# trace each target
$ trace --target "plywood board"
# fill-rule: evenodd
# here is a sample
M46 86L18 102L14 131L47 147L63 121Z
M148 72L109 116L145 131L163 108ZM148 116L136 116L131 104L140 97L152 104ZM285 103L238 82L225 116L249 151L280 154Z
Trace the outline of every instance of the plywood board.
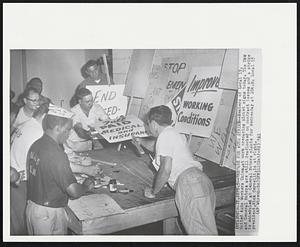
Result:
M238 74L239 53L239 49L227 49L225 55L222 71L220 83L219 87L221 88L228 89L232 89L237 90Z
M214 126L211 134L209 138L205 138L200 144L198 149L195 154L201 157L211 161L215 163L220 164L221 159L224 146L227 136L229 132L228 127L233 105L234 98L236 93L235 91L228 90L224 90L223 93L221 103L219 108Z
M130 96L143 98L145 96L147 87L149 82L149 74L151 71L152 63L155 50L151 49L136 49L138 50L133 50L130 63L126 81L126 86L124 90L124 95L126 96Z
M146 96L145 97L142 102L140 109L139 116L140 119L144 120L146 115L151 107L152 107L165 104L165 100L164 97L170 97L164 93L166 92L165 88L165 84L169 75L169 71L167 70L163 70L161 66L154 66L151 73L150 74L149 79L149 83Z
M75 200L69 200L69 201L68 205L78 218L79 220L83 220L96 218L105 216L110 215L123 213L124 211L117 203L116 201L112 199L109 195L105 194L90 194L92 195L83 196Z
M236 137L237 129L236 131L237 124L236 111L235 109L233 120L231 126L230 131L225 149L223 164L222 165L233 170L237 169L236 168Z

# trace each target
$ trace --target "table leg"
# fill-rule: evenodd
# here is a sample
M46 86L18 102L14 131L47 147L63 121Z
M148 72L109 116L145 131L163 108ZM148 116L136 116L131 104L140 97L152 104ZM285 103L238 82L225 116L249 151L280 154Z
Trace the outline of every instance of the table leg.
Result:
M183 235L183 233L179 225L178 221L178 217L173 217L175 218L170 218L163 220L163 234L166 235Z

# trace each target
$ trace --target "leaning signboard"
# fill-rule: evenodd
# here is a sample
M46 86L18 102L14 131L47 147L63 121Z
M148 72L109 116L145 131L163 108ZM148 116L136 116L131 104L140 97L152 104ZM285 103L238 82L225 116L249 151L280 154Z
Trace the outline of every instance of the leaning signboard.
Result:
M220 66L204 66L202 67L193 67L190 73L187 85L182 100L181 106L177 116L177 120L175 126L179 132L204 137L209 137L212 131L223 91L218 87L220 79Z
M144 137L148 136L145 129L144 123L140 119L135 116L131 115L128 115L124 120L120 121L115 120L103 121L98 122L96 127L95 128L96 131L106 139L109 143L113 143L120 142L133 139L132 138L132 136L139 137Z
M127 101L129 99L125 96L123 96L123 93L125 85L121 84L123 85L98 85L100 86L94 85L89 86L85 87L88 88L92 93L94 99L94 103L97 104L101 105L102 107L112 120L113 119L114 119L126 114L127 106Z

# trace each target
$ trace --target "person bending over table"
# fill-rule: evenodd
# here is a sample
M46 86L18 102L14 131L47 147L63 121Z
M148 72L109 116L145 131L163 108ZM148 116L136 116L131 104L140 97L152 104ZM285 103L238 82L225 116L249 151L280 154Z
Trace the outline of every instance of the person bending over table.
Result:
M49 110L48 114L44 117L43 122L44 135L33 144L29 150L27 158L28 176L28 186L26 214L26 222L29 235L58 235L67 234L67 226L68 220L65 208L67 206L69 198L75 199L80 197L93 188L94 184L93 180L87 178L82 184L78 184L71 170L67 156L60 146L66 141L72 127L72 113L65 110L63 113Z
M150 109L147 120L150 133L157 138L155 145L153 140L149 140L142 138L136 138L138 142L150 151L155 151L156 155L153 164L157 171L152 188L145 188L144 195L149 198L154 198L167 182L175 191L175 202L183 225L187 234L196 235L218 235L217 231L214 213L216 200L213 184L202 170L202 166L200 162L194 160L187 144L185 136L179 134L174 128L170 126L172 117L171 111L167 106L161 105Z
M73 128L71 131L70 136L67 141L67 147L76 152L90 151L92 148L91 126L93 128L96 122L100 120L108 120L109 118L103 108L98 104L94 104L93 99L92 92L85 88L80 88L77 93L78 104L74 106L71 110L74 114L73 119Z

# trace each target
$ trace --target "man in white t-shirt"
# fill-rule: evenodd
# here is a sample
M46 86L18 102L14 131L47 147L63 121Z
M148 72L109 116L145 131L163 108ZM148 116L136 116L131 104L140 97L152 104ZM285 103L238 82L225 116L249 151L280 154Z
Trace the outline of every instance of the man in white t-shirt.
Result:
M97 104L94 104L92 95L91 91L85 88L80 88L77 93L77 97L79 102L78 104L71 108L71 110L74 114L73 119L73 128L67 141L67 147L73 150L78 152L87 151L92 149L92 145L91 128L95 127L95 123L100 120L100 121L109 119L109 117L101 106Z
M23 95L24 95L24 101L25 105L22 107L21 107L15 120L12 126L11 133L21 126L23 123L31 119L32 116L34 112L39 106L40 95L36 88L31 87L27 87L29 88L26 88Z
M174 128L170 126L172 114L170 109L166 106L162 105L150 109L148 116L149 129L152 135L157 138L155 146L156 155L153 164L158 171L155 177L154 183L152 188L145 188L144 195L149 198L154 198L156 194L160 191L167 182L175 191L175 202L179 212L180 217L186 232L191 235L218 235L217 231L214 213L216 199L213 185L209 178L203 173L201 163L194 160L187 144L185 137L177 132ZM139 143L151 151L154 151L154 142L138 138Z

